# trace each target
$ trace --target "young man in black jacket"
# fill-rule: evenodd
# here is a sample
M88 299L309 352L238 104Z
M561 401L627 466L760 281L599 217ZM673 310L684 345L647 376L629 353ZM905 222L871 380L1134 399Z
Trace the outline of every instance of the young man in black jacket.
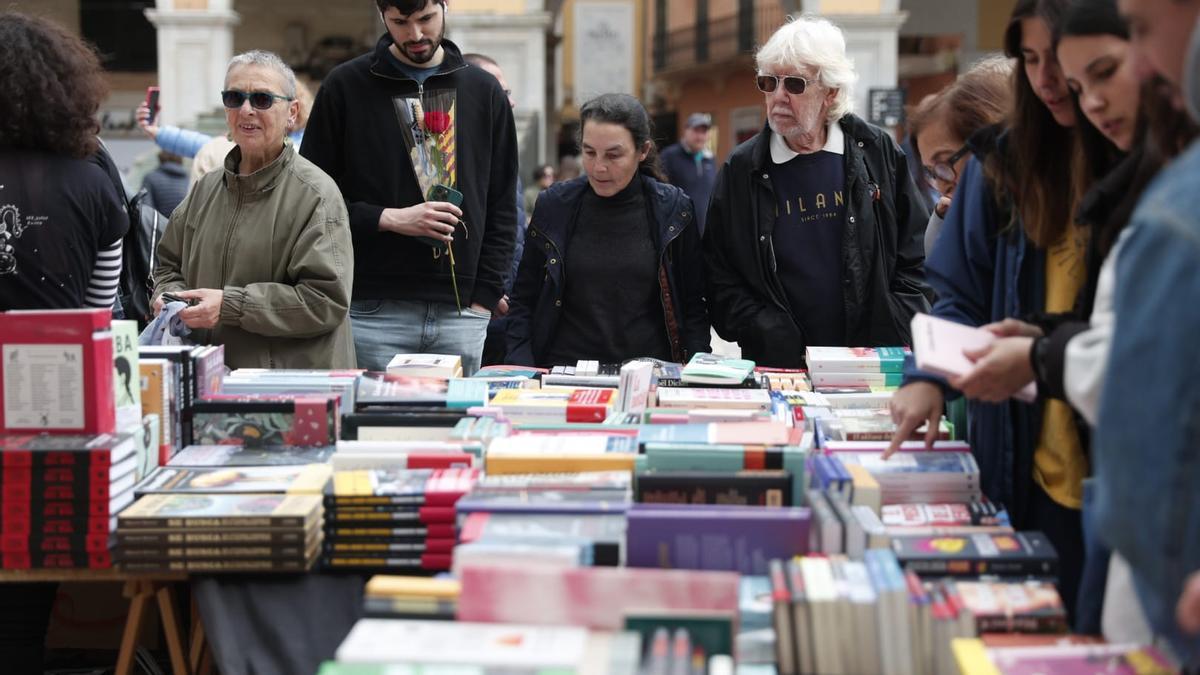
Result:
M857 78L846 55L843 33L824 19L803 18L781 27L757 54L757 86L764 92L769 124L761 133L735 149L720 171L710 204L704 239L710 316L720 336L740 343L743 356L765 366L802 367L806 346L897 346L911 343L909 323L914 313L929 310L924 273L923 234L928 217L901 150L888 135L852 114L852 86Z
M503 307L503 283L513 255L516 227L517 150L513 117L506 93L493 76L467 63L458 47L444 38L446 10L444 0L375 0L387 29L374 51L339 66L324 80L310 116L300 153L334 177L347 202L354 242L356 275L350 312L360 367L382 371L394 354L420 352L460 354L466 375L478 368L491 312Z

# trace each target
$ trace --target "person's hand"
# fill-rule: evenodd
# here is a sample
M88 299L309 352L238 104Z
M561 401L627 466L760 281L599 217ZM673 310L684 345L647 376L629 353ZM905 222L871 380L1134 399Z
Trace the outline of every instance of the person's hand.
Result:
M160 128L155 124L148 123L151 112L148 106L144 102L136 109L135 117L138 127L152 140L156 140Z
M1044 336L1044 332L1040 327L1012 318L1007 318L1002 321L983 325L982 329L987 331L999 338L1015 337L1019 336L1035 338Z
M941 196L934 207L934 209L938 217L944 219L951 204L951 197L947 196Z
M510 309L509 300L508 296L504 295L499 301L494 312L495 315L502 317L507 315Z
M164 302L160 293L154 300L152 304L152 312L154 316L158 316L161 312L164 305Z
M993 403L1004 402L1036 378L1029 355L1035 338L1022 336L1000 338L985 346L974 350L964 350L964 354L974 365L971 371L962 376L949 379L949 383L970 399Z
M223 291L218 289L194 289L196 290L181 291L173 294L184 300L195 299L199 301L196 305L189 306L180 311L178 317L189 327L195 329L207 329L218 325L223 297Z
M414 237L425 237L448 243L452 242L455 227L462 217L462 212L460 208L448 202L424 202L410 207L395 209L384 209L380 219L380 229Z
M928 424L925 436L926 448L931 447L937 436L944 405L944 396L939 386L929 382L914 382L900 388L894 394L889 403L892 421L897 425L897 429L887 449L883 455L883 459L887 459L898 450L902 442L909 439L913 432L923 424Z
M1200 571L1191 574L1187 580L1176 608L1176 618L1180 627L1185 633L1193 635L1200 633Z

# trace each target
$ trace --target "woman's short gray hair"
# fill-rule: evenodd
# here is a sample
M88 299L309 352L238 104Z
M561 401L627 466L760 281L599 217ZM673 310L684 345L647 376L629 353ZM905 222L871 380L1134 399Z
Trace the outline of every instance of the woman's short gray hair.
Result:
M767 42L756 54L756 65L760 72L769 67L789 69L796 69L806 66L816 69L820 84L829 89L838 91L828 113L829 122L837 120L853 111L853 90L858 77L854 70L852 60L846 56L845 38L841 30L826 19L810 16L802 16L790 20L775 32Z
M234 56L228 63L225 83L227 88L229 74L236 68L244 66L255 66L273 69L281 75L284 85L283 95L295 99L297 90L295 73L279 56L272 52L261 50L252 50Z

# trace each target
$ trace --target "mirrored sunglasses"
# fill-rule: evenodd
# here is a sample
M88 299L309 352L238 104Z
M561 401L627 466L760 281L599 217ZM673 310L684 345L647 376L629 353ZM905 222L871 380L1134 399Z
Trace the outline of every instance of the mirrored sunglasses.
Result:
M295 97L289 97L266 92L247 92L239 90L223 90L221 94L223 103L226 108L233 109L241 108L246 100L250 101L251 107L258 110L266 110L271 108L276 100L292 101Z
M806 79L798 76L779 76L764 74L760 74L756 76L756 83L757 87L761 92L769 94L775 92L779 85L780 80L782 80L784 89L788 94L795 95L801 95L806 91L807 85Z

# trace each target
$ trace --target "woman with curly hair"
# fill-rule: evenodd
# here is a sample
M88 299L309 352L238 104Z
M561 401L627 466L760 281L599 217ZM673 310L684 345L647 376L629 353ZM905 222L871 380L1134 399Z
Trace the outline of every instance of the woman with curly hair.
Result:
M124 200L98 153L96 110L107 93L99 61L93 49L68 31L48 21L12 12L0 12L0 153L0 309L61 309L113 306L120 271L122 238L129 226ZM9 584L0 595L0 664L6 673L42 672L43 645L57 584Z
M0 13L0 115L0 310L112 307L120 273L122 238L130 225L123 197L98 152L99 148L97 110L108 91L95 50L72 33L47 20L10 12Z

